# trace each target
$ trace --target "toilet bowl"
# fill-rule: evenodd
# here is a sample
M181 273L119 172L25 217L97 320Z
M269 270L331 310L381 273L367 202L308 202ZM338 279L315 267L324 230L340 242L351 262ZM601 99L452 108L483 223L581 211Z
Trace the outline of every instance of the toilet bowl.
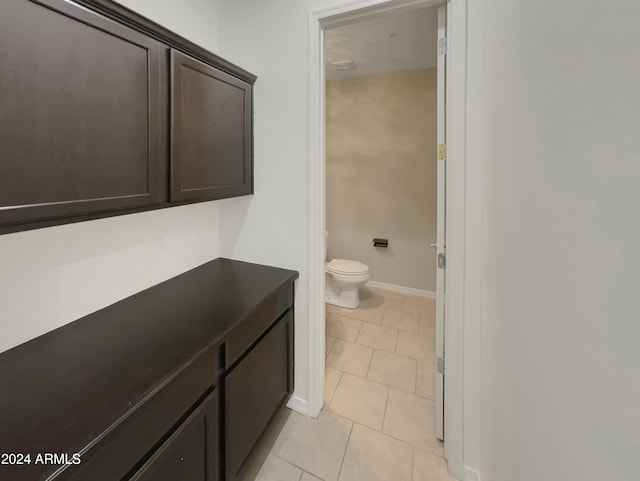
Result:
M326 303L335 305L346 308L357 308L360 302L358 288L364 285L370 278L369 269L367 265L353 260L337 259L333 259L325 264ZM325 260L326 258L326 250L328 239L328 233L325 231Z

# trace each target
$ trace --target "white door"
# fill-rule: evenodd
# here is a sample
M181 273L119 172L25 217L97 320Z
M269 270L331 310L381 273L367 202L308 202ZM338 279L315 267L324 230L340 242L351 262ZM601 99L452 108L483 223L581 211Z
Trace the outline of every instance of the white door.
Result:
M440 6L438 10L438 51L437 74L437 142L438 146L437 161L437 247L438 265L436 277L436 345L435 349L436 361L436 394L435 405L436 417L435 422L437 438L444 440L444 341L445 333L444 328L445 270L445 253L446 249L445 238L445 204L446 194L445 190L446 150L445 114L446 110L445 96L446 80L446 6Z

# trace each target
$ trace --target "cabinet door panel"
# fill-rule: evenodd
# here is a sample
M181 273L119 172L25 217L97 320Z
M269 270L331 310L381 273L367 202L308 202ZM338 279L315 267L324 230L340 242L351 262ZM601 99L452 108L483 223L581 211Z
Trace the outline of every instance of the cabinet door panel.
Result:
M225 439L226 479L230 481L235 480L249 454L273 415L282 402L290 392L290 355L292 313L290 312L269 331L269 332L225 378Z
M251 85L239 79L176 51L171 52L172 82L172 146L171 169L171 201L190 201L214 199L252 193L252 150Z
M201 404L176 430L160 447L129 481L214 481L218 480L217 471L218 467L217 458L217 403L216 392L212 392Z
M159 70L166 67L166 48L143 35L71 3L60 0L17 0L4 3L0 23L0 56L3 65L0 77L0 127L0 185L0 226L62 217L158 204L166 198L166 176L159 163L166 161L166 149L160 141L160 129L166 128L166 99L160 98L167 89Z

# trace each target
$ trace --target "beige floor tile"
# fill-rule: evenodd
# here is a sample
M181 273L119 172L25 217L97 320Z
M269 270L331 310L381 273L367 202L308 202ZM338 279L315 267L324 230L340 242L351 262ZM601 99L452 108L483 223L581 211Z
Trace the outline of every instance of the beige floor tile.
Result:
M435 413L433 401L416 396L396 389L390 388L383 429L384 433L406 442L418 449L424 449L443 458L444 454L442 443L435 438Z
M351 342L355 341L362 325L361 321L340 315L334 313L326 322L326 335Z
M342 315L347 317L351 317L348 315L354 310L350 309L344 308L331 304L327 303L325 305L326 312L327 312L331 315Z
M421 321L420 320L418 334L421 335L426 336L435 337L435 323L434 325L430 325Z
M270 453L255 478L255 481L299 481L303 471L284 460Z
M325 345L325 356L329 356L328 355L332 347L336 340L336 337L326 336Z
M446 460L443 458L432 454L427 451L415 449L414 452L414 468L413 481L455 481L455 479L449 474Z
M325 389L324 400L327 405L330 403L342 375L341 371L334 369L330 367L326 367L325 376Z
M426 312L430 310L435 310L435 299L415 296L406 296L404 301L403 310L407 312L413 312L415 313Z
M326 365L333 368L359 376L365 377L368 369L373 352L373 349L368 347L338 339L335 342L326 360Z
M396 353L405 356L420 360L427 360L433 358L435 355L435 342L433 338L429 336L422 336L412 333L400 330L396 347Z
M382 306L384 300L375 290L365 286L359 289L359 295L360 303L359 307L363 307L372 308Z
M385 309L403 310L404 300L405 296L400 293L386 290L382 289L376 289L376 294L380 295L383 299Z
M364 322L357 338L356 343L394 353L398 335L398 330L394 328Z
M435 360L427 361L417 360L416 393L418 396L433 400L435 400L435 378L436 374L435 369Z
M324 481L319 478L307 472L304 472L300 480L301 481Z
M377 306L368 306L365 304L363 304L356 309L353 309L348 315L349 317L360 320L376 324L382 324L382 320L385 312L385 309L383 305Z
M416 388L416 360L410 358L387 352L376 350L373 355L367 376L368 379L384 384L387 386L394 387L407 392L414 393Z
M375 382L364 379L360 377L344 373L341 378L333 397L330 407L336 413L342 416L378 430L382 430L388 391L387 387Z
M418 313L408 312L390 309L385 311L382 323L383 325L414 333L418 333L419 325Z
M366 427L355 424L352 431L339 479L341 481L412 481L412 449L409 445Z
M430 308L424 311L422 311L418 312L419 319L421 323L428 324L435 326L436 312L435 306L434 304L433 308Z
M352 426L352 422L339 416L330 410L323 409L317 419L312 419L294 412L287 421L274 447L274 453L285 460L326 481L336 481L340 470Z

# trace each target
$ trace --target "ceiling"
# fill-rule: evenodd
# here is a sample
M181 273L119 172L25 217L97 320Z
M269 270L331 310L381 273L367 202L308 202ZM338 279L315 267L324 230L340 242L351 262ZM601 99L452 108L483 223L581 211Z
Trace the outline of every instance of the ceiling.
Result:
M425 9L415 10L386 15L344 26L325 30L325 56L326 76L328 80L343 78L365 76L398 71L435 67L437 60L437 6ZM347 70L339 70L332 66L332 62L351 60L357 65L357 69Z

